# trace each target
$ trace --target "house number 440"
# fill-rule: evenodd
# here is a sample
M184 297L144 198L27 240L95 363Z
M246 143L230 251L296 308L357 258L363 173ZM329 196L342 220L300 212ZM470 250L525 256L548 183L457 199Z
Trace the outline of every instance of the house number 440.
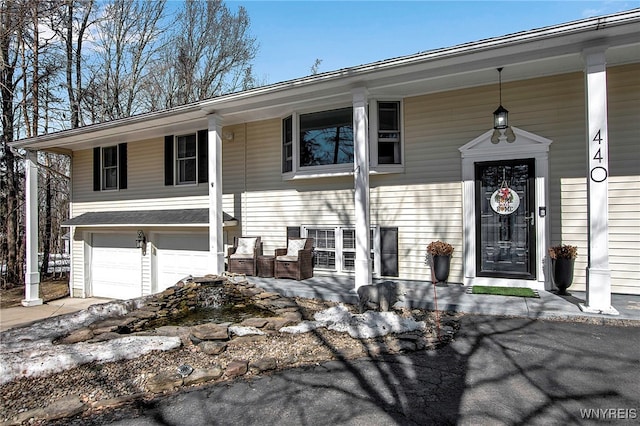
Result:
M594 155L592 159L593 160L592 164L594 165L591 169L590 174L591 180L595 182L602 182L606 180L608 176L608 172L606 166L608 162L606 156L606 147L603 154L602 144L603 140L600 129L598 131L592 141L592 142L597 143L597 150ZM601 165L604 163L605 166Z

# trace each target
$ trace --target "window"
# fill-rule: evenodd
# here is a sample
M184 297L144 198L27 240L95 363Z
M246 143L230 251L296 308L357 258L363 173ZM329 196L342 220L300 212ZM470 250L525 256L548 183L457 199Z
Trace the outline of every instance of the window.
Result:
M102 190L113 190L118 189L118 153L117 146L102 147Z
M378 164L401 164L400 122L400 102L383 102L381 101L377 103L378 109L378 129L377 133L378 141Z
M353 163L354 155L353 132L353 109L350 107L341 109L300 115L300 167L318 166Z
M176 138L176 156L177 184L192 184L196 183L197 171L197 148L196 137L195 133L190 135L178 136Z
M316 176L329 174L346 174L351 172L354 159L353 107L335 109L302 114L295 113L282 120L282 174ZM369 123L369 132L371 140L371 165L373 169L381 165L384 172L398 172L403 164L401 131L402 125L401 101L383 101L371 100Z
M127 143L121 143L117 145L105 147L95 147L93 151L93 191L104 191L121 190L127 188Z
M201 130L191 134L174 136L170 135L165 136L165 186L196 184L208 182L208 130Z
M315 256L314 257L315 261L314 266L320 269L335 270L336 262L336 250L335 229L333 228L326 229L318 228L310 228L306 230L306 236L314 239Z
M342 240L343 256L342 269L348 271L355 271L355 251L356 247L355 230L351 229L344 229L342 232Z
M309 237L314 239L314 268L321 270L351 273L355 271L356 246L356 239L355 230L351 227L331 227L327 228L309 227L303 227L303 233L305 237ZM380 256L375 254L380 252L380 239L377 227L371 227L370 240L372 267L375 274L379 269L377 262Z
M293 132L292 125L293 117L289 116L283 120L283 162L282 169L283 173L285 173L293 171Z
M355 229L342 229L342 271L355 271L356 245ZM371 229L370 234L370 246L373 271L375 268L375 229Z

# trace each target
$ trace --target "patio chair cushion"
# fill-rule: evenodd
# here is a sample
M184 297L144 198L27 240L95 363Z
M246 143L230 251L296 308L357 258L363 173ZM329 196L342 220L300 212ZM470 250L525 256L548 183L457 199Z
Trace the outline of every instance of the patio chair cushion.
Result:
M253 258L254 252L256 242L256 238L238 238L237 246L236 250L234 254L246 258L248 257Z
M296 239L294 240L289 240L288 245L287 253L286 256L289 257L294 257L296 261L297 259L299 250L303 250L305 248L306 240L307 239Z
M292 256L284 255L282 256L277 256L276 259L278 261L291 262L295 262L298 260L298 256Z
M253 259L253 254L240 254L234 253L236 254L232 254L228 257L231 259Z

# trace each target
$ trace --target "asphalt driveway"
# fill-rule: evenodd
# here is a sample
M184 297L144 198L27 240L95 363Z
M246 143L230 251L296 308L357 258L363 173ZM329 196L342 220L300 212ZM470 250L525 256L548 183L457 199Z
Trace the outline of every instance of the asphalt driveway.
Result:
M453 344L436 351L425 351L370 360L335 362L287 371L252 380L212 386L159 399L151 403L117 409L89 419L66 420L64 424L111 424L132 426L155 425L419 425L442 424L478 425L557 424L594 424L609 420L616 424L638 424L640 416L640 328L512 318L467 315Z

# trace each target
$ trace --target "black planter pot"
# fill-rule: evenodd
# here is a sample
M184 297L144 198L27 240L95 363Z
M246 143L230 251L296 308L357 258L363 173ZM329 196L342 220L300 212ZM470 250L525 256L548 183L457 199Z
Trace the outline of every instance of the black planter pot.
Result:
M448 286L447 281L449 275L450 269L450 262L451 256L436 255L432 257L433 263L433 271L437 286L444 287Z
M575 259L559 258L553 260L553 274L554 282L558 290L558 295L570 295L566 290L572 283L573 279L574 267Z

